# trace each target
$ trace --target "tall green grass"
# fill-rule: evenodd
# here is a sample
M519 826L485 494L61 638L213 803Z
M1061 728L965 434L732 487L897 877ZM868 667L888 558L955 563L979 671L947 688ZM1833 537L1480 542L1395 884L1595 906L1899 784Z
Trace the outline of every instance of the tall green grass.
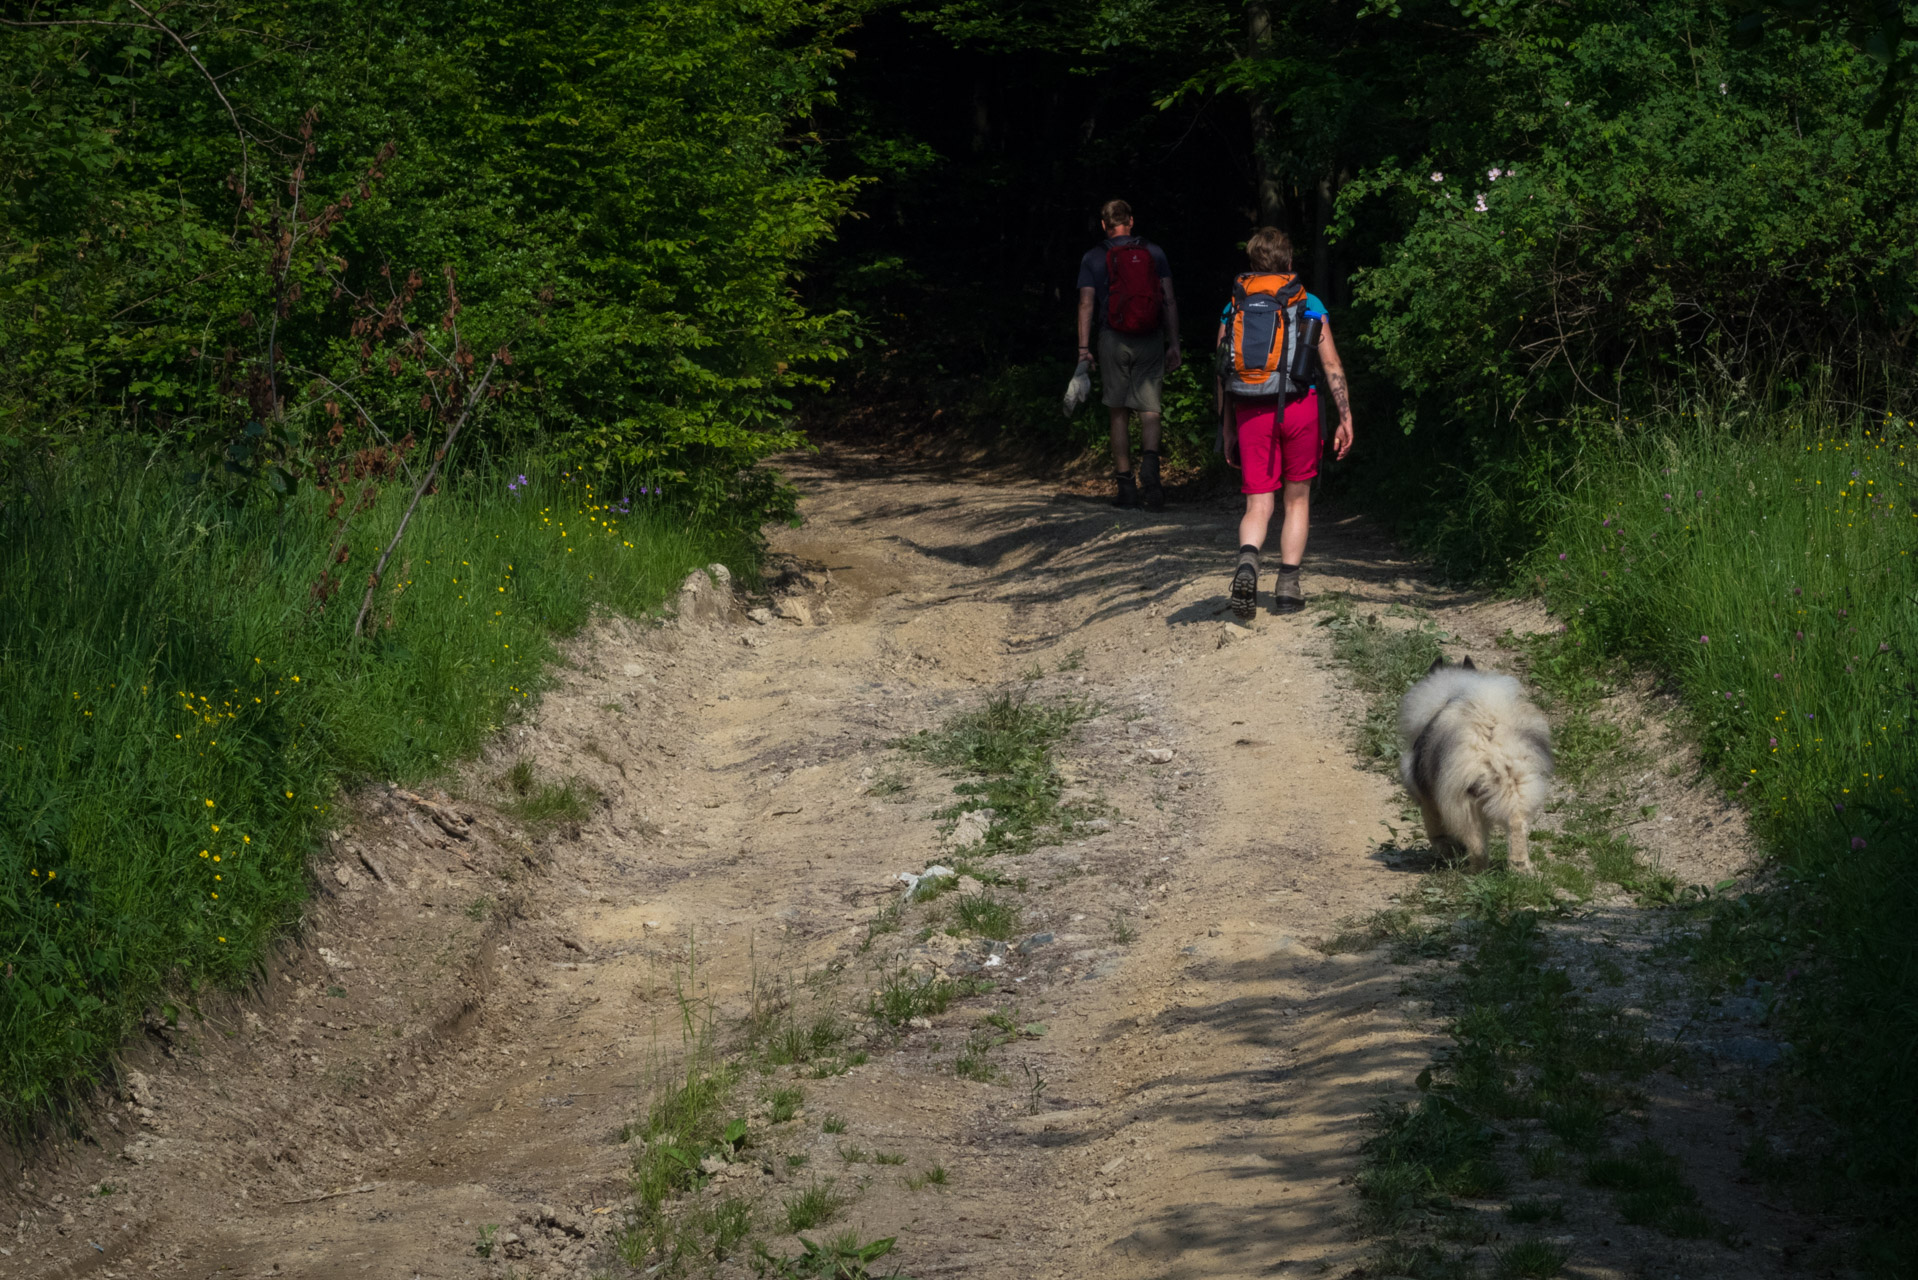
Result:
M1570 645L1644 661L1669 677L1690 708L1711 774L1727 795L1748 805L1781 873L1767 889L1717 911L1706 939L1729 968L1773 984L1780 994L1800 1069L1850 1135L1845 1176L1906 1198L1918 1192L1918 932L1910 924L1918 915L1918 738L1914 738L1914 650L1918 616L1918 436L1903 418L1845 426L1788 418L1737 430L1698 414L1651 427L1635 442L1582 459L1550 516L1547 536L1524 570L1568 626Z
M377 595L368 638L355 644L349 634L368 569L396 523L405 494L392 491L354 521L343 590L329 600L315 592L331 540L322 495L308 495L283 510L234 506L184 486L177 471L109 457L15 472L0 498L0 1122L23 1125L86 1088L142 1009L157 998L186 999L205 983L233 983L255 969L267 941L296 917L307 887L306 861L341 784L364 778L407 780L440 772L536 696L556 636L580 627L596 605L633 613L655 606L691 567L719 559L751 569L746 537L689 529L671 515L606 501L567 477L473 479L425 500Z

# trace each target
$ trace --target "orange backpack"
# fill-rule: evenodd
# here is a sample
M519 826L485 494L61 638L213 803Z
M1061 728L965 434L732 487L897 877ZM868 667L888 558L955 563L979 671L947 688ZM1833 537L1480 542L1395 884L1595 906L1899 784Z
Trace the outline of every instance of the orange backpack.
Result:
M1220 374L1227 392L1243 398L1291 397L1305 391L1312 353L1310 327L1305 319L1306 292L1296 275L1257 273L1240 274L1234 285L1231 322L1219 356Z

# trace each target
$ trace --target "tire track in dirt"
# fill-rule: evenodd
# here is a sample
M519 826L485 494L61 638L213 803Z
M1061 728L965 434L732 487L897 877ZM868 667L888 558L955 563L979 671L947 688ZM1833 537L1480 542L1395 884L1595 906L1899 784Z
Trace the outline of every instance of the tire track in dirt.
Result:
M795 465L808 524L773 539L815 624L598 625L527 723L505 730L454 787L480 835L461 850L383 799L359 797L305 934L246 1000L209 1000L205 1019L130 1047L127 1086L75 1125L79 1137L8 1158L0 1274L23 1275L527 1276L628 1275L613 1253L631 1157L619 1130L642 1109L651 1072L680 1052L680 992L710 1003L731 1026L770 977L843 967L850 1008L885 948L858 951L893 874L935 861L950 784L920 772L904 804L868 795L870 777L900 760L886 744L1045 667L1035 691L1095 698L1104 708L1061 753L1074 787L1111 805L1110 828L995 868L1026 880L1024 920L1055 941L1009 960L1000 992L872 1048L871 1062L807 1087L800 1128L811 1170L864 1184L842 1225L901 1242L894 1259L907 1274L1150 1277L1308 1274L1357 1262L1350 1186L1365 1114L1381 1094L1404 1095L1435 1047L1434 1030L1400 993L1407 971L1375 955L1326 957L1310 945L1409 886L1412 877L1376 854L1402 803L1391 781L1358 765L1349 746L1353 696L1339 685L1312 614L1229 628L1222 593L1234 535L1223 507L1125 514L1013 477L966 483L833 452ZM1340 519L1317 529L1308 586L1382 604L1420 589L1362 522ZM578 828L538 839L497 815L498 775L520 758L548 778L581 777L605 800ZM956 1078L954 1047L994 1000L1049 1029L1001 1052L999 1083ZM906 1156L903 1168L844 1165L818 1119L847 1116L846 1141ZM776 1205L788 1175L753 1168L728 1184ZM474 1245L488 1223L516 1237L482 1260ZM903 1174L939 1163L947 1184L911 1190ZM1138 936L1112 942L1121 916Z

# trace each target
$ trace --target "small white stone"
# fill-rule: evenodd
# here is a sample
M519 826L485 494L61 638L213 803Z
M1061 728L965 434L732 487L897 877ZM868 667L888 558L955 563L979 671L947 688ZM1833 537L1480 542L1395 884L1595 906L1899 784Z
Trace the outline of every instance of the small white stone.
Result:
M952 848L972 848L984 844L989 834L995 813L990 809L980 809L961 814L946 842Z

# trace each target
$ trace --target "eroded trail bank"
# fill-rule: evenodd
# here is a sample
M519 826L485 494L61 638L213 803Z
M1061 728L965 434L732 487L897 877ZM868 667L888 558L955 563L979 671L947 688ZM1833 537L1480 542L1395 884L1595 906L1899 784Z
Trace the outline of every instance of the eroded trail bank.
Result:
M530 720L505 732L436 809L386 791L357 796L322 870L309 932L243 1001L218 1001L132 1047L125 1087L56 1148L31 1153L7 1181L6 1275L623 1276L634 1122L685 1049L688 1018L721 1048L745 1045L755 998L795 990L837 1026L812 1057L744 1075L732 1103L752 1137L702 1194L750 1201L754 1225L718 1271L747 1274L749 1243L797 1253L785 1201L818 1186L841 1203L810 1236L898 1237L876 1274L1110 1277L1301 1275L1359 1265L1352 1187L1366 1115L1379 1096L1406 1096L1438 1046L1437 1025L1383 952L1328 955L1316 945L1409 888L1415 875L1381 847L1404 810L1397 788L1351 749L1357 696L1343 687L1315 613L1228 626L1221 588L1235 534L1223 507L1123 514L1016 477L965 483L833 453L800 468L808 524L778 537L780 616L598 627ZM978 859L1019 921L1003 953L945 933L921 907L874 932L899 896L891 877L955 857L940 831L954 781L891 745L1006 691L1088 713L1058 752L1065 800L1087 815L1065 841ZM1344 591L1366 608L1414 602L1443 611L1453 632L1487 640L1514 618L1433 592L1360 521L1326 518L1315 533L1310 591ZM1695 1273L1748 1275L1719 1244L1670 1242L1625 1229L1575 1245L1586 1274L1633 1274L1645 1260L1687 1253ZM976 993L893 1031L869 1014L870 996L904 972L969 979ZM505 815L510 805L569 778L602 797L587 815L538 827ZM804 1090L790 1120L766 1101L772 1087ZM975 1035L996 1010L1012 1036Z

